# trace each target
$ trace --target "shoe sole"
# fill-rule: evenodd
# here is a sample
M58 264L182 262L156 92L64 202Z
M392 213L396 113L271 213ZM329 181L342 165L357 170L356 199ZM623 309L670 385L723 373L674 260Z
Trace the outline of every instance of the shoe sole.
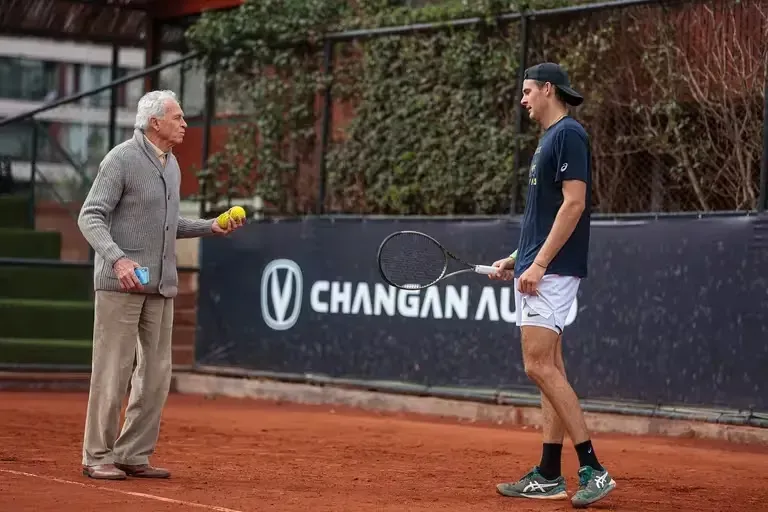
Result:
M574 508L585 508L592 504L597 502L603 499L611 493L617 486L616 482L612 479L609 483L605 491L601 494L589 500L576 502L572 500L572 504Z
M119 475L105 476L99 476L101 477L91 475L90 473L84 470L83 475L87 477L92 479L103 480L124 480L128 477Z
M170 472L163 474L158 473L136 472L131 471L128 469L123 467L115 466L121 470L125 473L127 477L132 478L155 479L165 479L170 478L171 474Z
M541 494L535 495L524 494L520 493L510 494L503 492L497 485L497 493L505 497L520 498L540 500L564 500L568 498L566 491L562 491L556 494L544 495Z

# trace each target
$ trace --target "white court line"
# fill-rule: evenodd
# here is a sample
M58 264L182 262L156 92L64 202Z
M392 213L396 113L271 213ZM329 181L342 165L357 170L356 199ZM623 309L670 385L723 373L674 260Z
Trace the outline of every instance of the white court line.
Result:
M163 502L201 508L219 512L243 512L238 510L222 507L196 503L167 498L144 493L122 490L109 487L99 486L85 483L29 473L4 469L0 468L0 472L3 472L15 475L22 476L32 477L55 482L76 485L83 487L118 493Z

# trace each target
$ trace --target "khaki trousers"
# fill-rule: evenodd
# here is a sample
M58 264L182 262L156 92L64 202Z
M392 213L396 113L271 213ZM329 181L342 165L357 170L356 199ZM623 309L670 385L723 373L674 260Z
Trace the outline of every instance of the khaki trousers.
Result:
M158 440L162 410L169 392L172 373L172 356L171 343L174 307L173 300L159 295L147 295L105 291L96 291L95 298L92 369L84 435L82 463L88 465L119 463L132 465L147 464ZM120 430L120 414L130 379L131 389L122 430ZM136 368L132 373L134 358L136 358Z

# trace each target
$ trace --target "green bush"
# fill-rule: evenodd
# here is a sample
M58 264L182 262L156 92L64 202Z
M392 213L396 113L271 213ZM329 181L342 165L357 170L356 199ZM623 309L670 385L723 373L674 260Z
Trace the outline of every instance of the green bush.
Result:
M423 37L383 38L372 40L364 44L365 60L344 58L350 67L342 72L355 77L344 92L347 98L356 98L356 110L343 142L335 144L328 156L328 187L332 210L388 214L480 214L502 211L509 206L514 174L513 157L516 135L512 119L514 95L511 86L516 81L518 46L515 25L503 36L501 28L490 25L483 30L445 32Z
M508 2L478 0L445 2L422 9L406 9L396 2L365 0L354 9L345 1L246 0L240 8L227 12L205 13L187 34L191 47L204 53L207 62L216 63L217 96L233 106L247 121L233 127L226 150L211 158L209 171L201 176L209 188L225 195L245 185L244 195L259 194L276 212L294 214L312 210L317 177L302 170L315 163L318 111L315 107L317 95L323 92L330 78L322 74L323 46L317 36L335 30L480 16L488 19L476 29L449 31L411 38L382 38L358 46L339 44L336 49L337 71L333 97L357 101L356 118L347 130L346 143L336 145L330 154L328 183L332 208L397 213L488 213L509 205L509 192L514 174L510 149L515 143L514 123L511 116L518 51L516 27L496 24L492 16L513 6ZM226 183L216 182L224 174Z

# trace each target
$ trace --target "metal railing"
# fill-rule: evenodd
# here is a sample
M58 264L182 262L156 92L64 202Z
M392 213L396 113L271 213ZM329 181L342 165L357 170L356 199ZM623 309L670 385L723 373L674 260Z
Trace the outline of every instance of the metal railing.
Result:
M70 268L93 269L94 265L94 261L66 261L49 259L31 258L18 258L0 257L0 266L30 267L53 267ZM200 268L192 266L176 266L178 271L184 273L198 273Z

